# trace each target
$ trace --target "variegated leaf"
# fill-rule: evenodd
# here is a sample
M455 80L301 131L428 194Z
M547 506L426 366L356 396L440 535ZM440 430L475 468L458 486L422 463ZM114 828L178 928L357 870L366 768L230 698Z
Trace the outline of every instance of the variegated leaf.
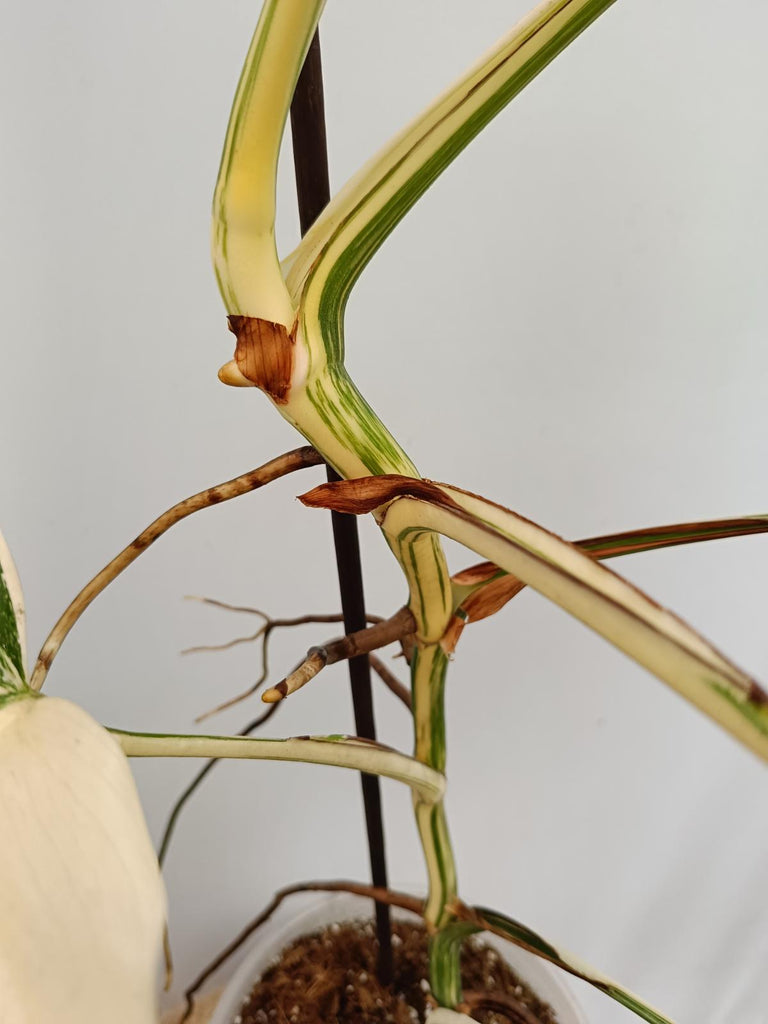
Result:
M0 848L0 1020L13 1024L151 1024L157 1021L158 974L166 907L164 887L127 760L113 738L81 708L60 698L27 694L0 705L0 818L4 833Z
M4 537L0 532L0 696L23 689L26 676L26 661L25 612L23 595L17 571Z

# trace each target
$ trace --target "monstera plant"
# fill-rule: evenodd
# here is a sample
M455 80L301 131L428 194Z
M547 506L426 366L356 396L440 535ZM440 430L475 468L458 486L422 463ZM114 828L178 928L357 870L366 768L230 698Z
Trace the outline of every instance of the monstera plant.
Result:
M459 956L465 939L480 931L501 936L592 985L651 1024L670 1024L670 1018L559 945L499 910L470 905L461 900L445 804L447 755L444 698L451 660L466 627L497 613L529 586L624 652L763 759L768 758L768 696L758 683L686 623L602 563L625 554L768 531L768 515L692 522L570 541L493 500L424 477L355 384L345 363L344 319L347 300L362 270L412 206L482 129L604 11L614 0L545 0L330 198L322 134L322 98L317 30L324 0L265 0L234 99L213 203L213 262L233 341L233 358L218 371L224 384L257 389L308 444L188 498L163 513L81 591L52 630L30 673L26 667L22 594L8 549L0 543L0 805L6 828L0 854L0 1008L10 1024L149 1022L156 1016L156 972L166 914L163 887L129 772L127 756L266 759L345 767L364 773L368 824L378 816L375 777L389 777L409 786L429 887L424 903L386 888L386 875L348 888L374 895L380 908L416 905L430 935L430 990L438 1007L464 1012ZM40 691L54 658L76 620L109 583L179 520L305 468L326 464L330 480L301 494L306 508L334 511L344 607L344 637L312 648L294 671L262 692L267 709L244 733L265 722L274 709L336 661L348 660L357 685L358 734L277 738L106 730L73 704ZM373 621L362 608L354 517L371 514L403 574L408 600L386 618ZM304 235L295 249L280 260L275 239L277 160L291 109ZM397 752L372 738L368 660L412 710L413 753ZM399 641L409 666L411 687L403 694L373 652ZM442 538L459 543L483 560L453 575L448 569ZM161 858L180 809L214 761L210 760L173 815ZM378 918L381 949L387 946L387 915ZM268 619L258 633L265 639L277 623Z

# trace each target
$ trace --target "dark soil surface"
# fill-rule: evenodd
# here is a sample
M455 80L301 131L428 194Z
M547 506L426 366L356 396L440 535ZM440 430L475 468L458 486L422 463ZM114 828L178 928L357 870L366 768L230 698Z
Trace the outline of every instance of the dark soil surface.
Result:
M393 921L395 984L390 988L381 987L375 976L377 942L372 922L336 924L292 943L256 984L234 1024L421 1024L430 1005L426 932L422 925ZM556 1014L521 981L494 948L471 938L463 947L462 973L466 1006L461 1008L482 1024L557 1024Z

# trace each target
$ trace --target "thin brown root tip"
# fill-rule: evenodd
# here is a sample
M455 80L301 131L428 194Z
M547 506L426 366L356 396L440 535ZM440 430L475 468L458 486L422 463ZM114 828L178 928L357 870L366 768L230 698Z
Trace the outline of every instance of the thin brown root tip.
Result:
M206 711L199 715L193 720L198 724L235 705L246 698L251 693L246 693L240 695Z
M195 724L199 724L205 721L226 709L234 703L234 701L210 709L196 716L194 720Z
M205 652L221 652L246 643L251 643L256 641L264 635L264 629L260 628L256 633L241 637L237 637L232 640L220 644L202 645L198 645L180 650L182 655Z
M270 621L269 616L262 610L248 606L244 606L236 605L213 598L199 595L185 595L183 599L195 601L225 610L257 615L266 622Z
M182 656L204 652L219 651L225 649L225 645L197 645L182 649L181 649L180 654Z

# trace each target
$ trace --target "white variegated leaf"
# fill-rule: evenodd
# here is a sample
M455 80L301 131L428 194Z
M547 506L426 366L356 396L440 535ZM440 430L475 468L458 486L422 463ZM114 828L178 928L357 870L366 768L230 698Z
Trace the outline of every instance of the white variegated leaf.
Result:
M166 907L164 888L128 763L116 740L83 710L64 699L26 695L0 705L0 951L0 1020L5 1024L150 1024L157 1021L157 983Z

